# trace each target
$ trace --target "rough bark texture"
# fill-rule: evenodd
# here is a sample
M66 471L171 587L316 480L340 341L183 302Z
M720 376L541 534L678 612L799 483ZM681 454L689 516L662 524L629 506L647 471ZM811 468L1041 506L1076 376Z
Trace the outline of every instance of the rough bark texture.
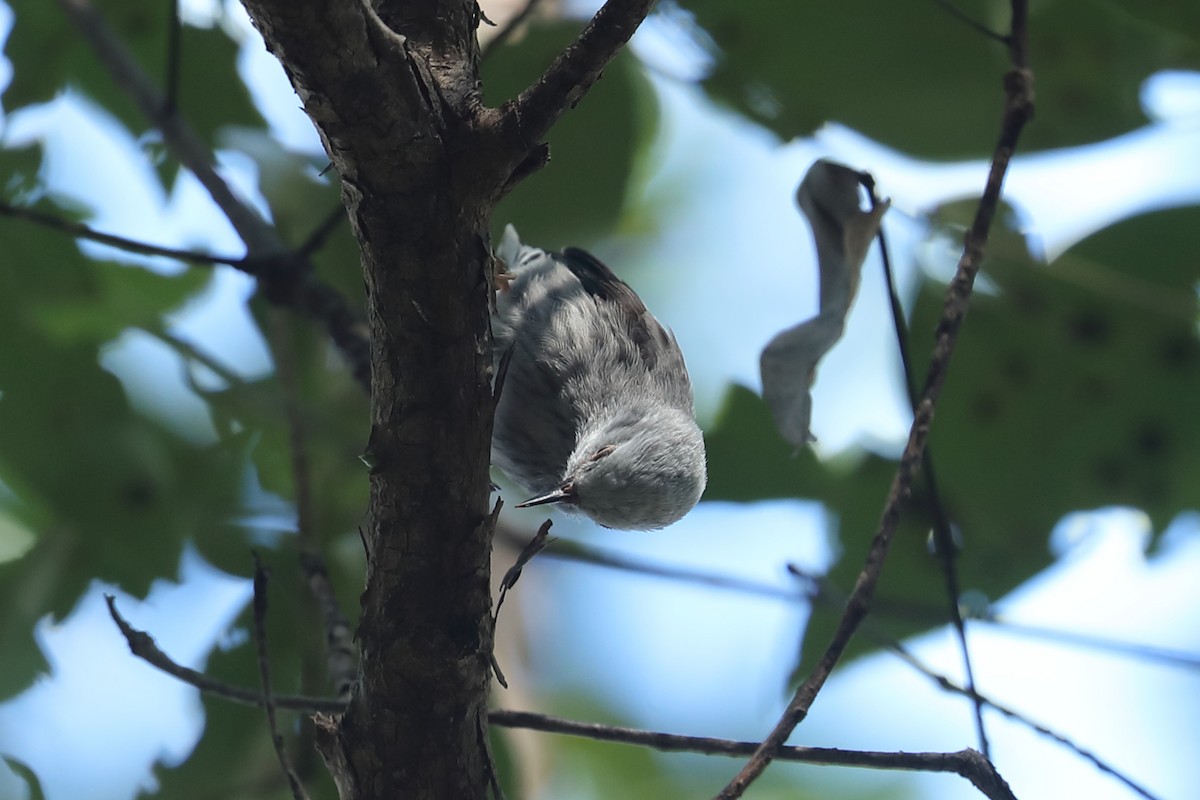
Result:
M371 501L363 536L369 563L359 628L360 684L345 715L320 720L318 743L344 799L484 798L490 781L485 739L491 641L489 559L492 529L488 515L492 403L488 322L489 218L495 202L522 176L545 163L541 138L557 118L585 92L644 17L653 0L615 0L606 5L575 43L526 94L499 110L482 107L479 90L478 6L471 0L378 0L373 6L358 0L242 0L271 51L278 57L319 133L342 183L342 197L361 248L372 351Z
M322 748L345 798L471 798L484 796L488 776L478 734L486 709L490 651L489 534L486 525L491 398L487 328L487 230L491 179L466 173L473 159L457 155L475 146L469 115L478 102L473 3L405 3L393 21L404 37L392 32L366 7L354 2L295 3L246 2L269 47L282 61L342 180L343 199L361 246L372 347L372 455L376 463L364 539L370 563L358 635L362 683L344 717L324 729Z

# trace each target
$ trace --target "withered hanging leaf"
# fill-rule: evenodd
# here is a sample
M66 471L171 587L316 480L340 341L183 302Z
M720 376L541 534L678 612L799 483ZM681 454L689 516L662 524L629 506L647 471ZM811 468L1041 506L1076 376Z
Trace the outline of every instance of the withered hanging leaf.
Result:
M859 203L860 172L826 160L817 160L809 170L797 191L797 203L813 228L818 258L820 302L818 315L780 333L764 348L760 360L763 396L783 437L798 446L812 441L810 426L812 400L810 391L819 361L843 335L846 318L857 292L861 268L872 240L878 231L888 203L882 202L870 211L861 210Z

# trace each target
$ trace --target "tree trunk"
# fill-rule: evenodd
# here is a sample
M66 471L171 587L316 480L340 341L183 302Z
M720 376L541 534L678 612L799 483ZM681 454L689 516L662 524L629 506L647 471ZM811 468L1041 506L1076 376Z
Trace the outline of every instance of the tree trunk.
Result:
M546 162L542 138L556 119L582 95L647 13L651 0L611 1L538 83L502 109L487 109L480 100L477 5L471 0L382 0L373 7L357 0L242 0L271 51L278 57L321 136L342 185L342 196L362 252L372 355L371 501L363 536L368 562L359 628L360 684L346 713L320 723L319 745L345 800L483 799L491 777L486 747L486 714L492 641L489 559L493 523L489 515L489 462L492 422L491 353L488 317L491 263L488 227L493 206L518 179Z

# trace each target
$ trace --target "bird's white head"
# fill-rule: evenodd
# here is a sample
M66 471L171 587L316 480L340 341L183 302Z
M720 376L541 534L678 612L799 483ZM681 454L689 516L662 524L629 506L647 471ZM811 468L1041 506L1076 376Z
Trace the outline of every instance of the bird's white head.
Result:
M669 407L634 407L619 412L582 435L568 461L563 482L552 491L522 503L520 507L556 503L585 514L602 526L622 530L651 530L668 526L681 518L699 502L707 482L705 451L701 432L689 414Z

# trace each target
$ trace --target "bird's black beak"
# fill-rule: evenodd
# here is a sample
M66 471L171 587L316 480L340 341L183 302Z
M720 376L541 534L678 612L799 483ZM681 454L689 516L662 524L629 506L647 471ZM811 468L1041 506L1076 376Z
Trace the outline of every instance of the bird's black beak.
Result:
M573 504L577 502L577 497L573 483L567 482L545 494L532 498L516 505L516 508L524 508L548 504L562 503Z

